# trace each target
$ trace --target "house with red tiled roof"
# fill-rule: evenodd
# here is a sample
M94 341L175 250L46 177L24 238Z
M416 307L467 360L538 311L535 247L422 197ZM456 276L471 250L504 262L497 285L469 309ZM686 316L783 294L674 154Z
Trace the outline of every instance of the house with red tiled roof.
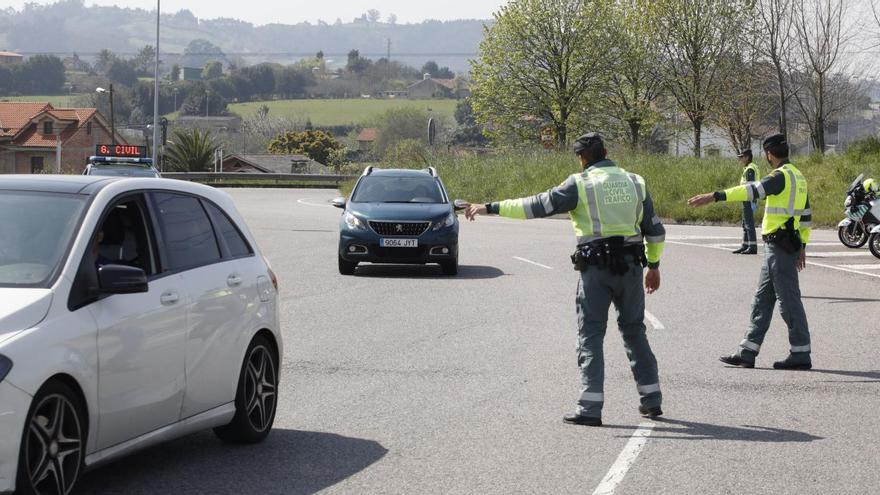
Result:
M356 138L359 146L359 151L370 151L372 148L374 143L378 137L379 129L377 128L363 128L360 132Z
M0 102L0 173L16 173L20 174L54 172L80 173L84 169L88 157L94 154L96 145L112 142L109 124L96 108L55 108L50 103ZM120 144L129 144L117 133L116 142Z
M21 62L24 60L24 56L17 53L6 51L0 51L0 65L7 64L12 64Z

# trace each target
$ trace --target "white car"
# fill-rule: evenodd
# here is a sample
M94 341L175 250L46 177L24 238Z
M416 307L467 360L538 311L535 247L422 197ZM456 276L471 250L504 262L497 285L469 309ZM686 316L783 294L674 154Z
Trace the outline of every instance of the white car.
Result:
M0 492L68 494L83 470L152 444L211 427L221 439L234 442L258 442L268 435L275 417L282 344L278 314L277 281L228 195L205 186L167 179L125 179L88 176L0 176Z

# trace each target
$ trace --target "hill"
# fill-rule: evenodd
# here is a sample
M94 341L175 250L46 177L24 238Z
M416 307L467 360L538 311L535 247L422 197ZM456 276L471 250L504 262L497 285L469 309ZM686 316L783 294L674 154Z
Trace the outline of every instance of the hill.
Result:
M350 23L320 24L301 23L294 25L273 24L260 26L234 19L198 19L188 9L162 15L162 52L168 54L181 53L193 39L207 39L228 53L250 63L266 61L286 62L323 51L327 57L343 57L352 49L359 49L363 56L377 58L386 54L387 40L392 42L392 58L420 67L428 58L459 71L468 70L467 58L473 58L482 37L485 20L427 21L415 24L392 24L358 19ZM63 0L49 5L25 4L21 11L10 8L0 11L0 49L14 50L25 54L42 53L70 54L76 52L86 58L107 47L120 54L133 53L145 45L154 43L155 16L149 10L99 6L85 6L84 0Z

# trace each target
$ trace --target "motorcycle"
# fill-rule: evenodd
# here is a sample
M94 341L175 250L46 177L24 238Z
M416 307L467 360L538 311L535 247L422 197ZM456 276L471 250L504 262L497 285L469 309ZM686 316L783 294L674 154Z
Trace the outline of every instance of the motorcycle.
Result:
M838 224L838 236L840 241L849 248L860 248L870 241L875 230L878 235L871 247L873 255L880 257L880 230L876 230L880 225L880 200L876 199L873 194L866 194L863 186L864 174L860 174L851 185L847 191L847 195L844 205L844 211L847 217Z

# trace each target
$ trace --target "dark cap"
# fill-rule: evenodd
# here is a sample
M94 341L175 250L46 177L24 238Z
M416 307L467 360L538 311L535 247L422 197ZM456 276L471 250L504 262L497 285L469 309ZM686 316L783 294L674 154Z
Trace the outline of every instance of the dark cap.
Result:
M751 149L742 149L737 155L737 157L741 158L746 156L751 157L753 156L752 151Z
M784 134L775 134L765 139L763 143L762 148L766 151L774 147L778 146L783 145L787 146L787 140Z
M578 137L576 140L573 147L575 153L579 155L586 150L597 147L604 148L604 144L601 135L595 132L591 132Z

